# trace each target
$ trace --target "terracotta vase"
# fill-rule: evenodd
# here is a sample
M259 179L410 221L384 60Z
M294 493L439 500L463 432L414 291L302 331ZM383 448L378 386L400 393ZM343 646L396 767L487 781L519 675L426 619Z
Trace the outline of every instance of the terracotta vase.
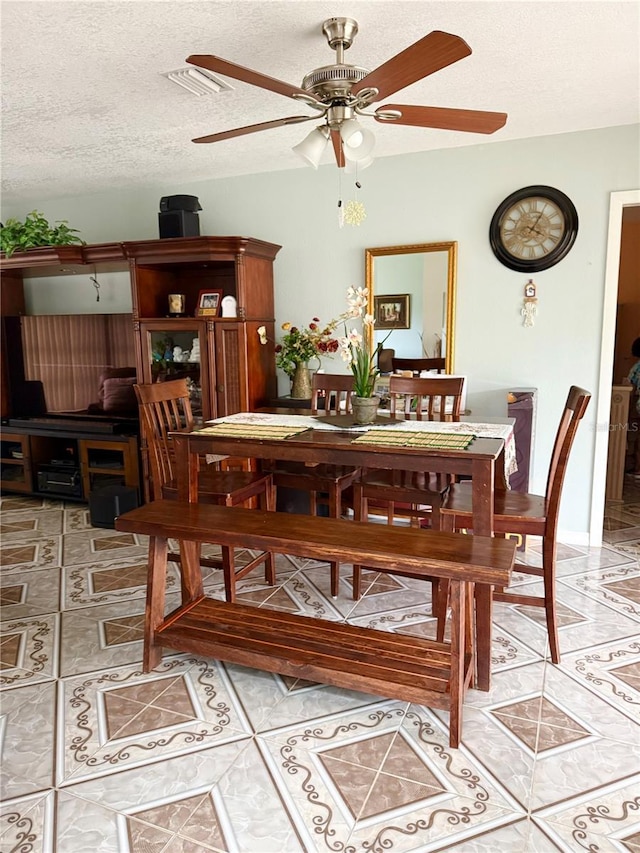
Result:
M379 396L365 397L360 397L354 396L352 403L354 422L363 425L374 423L375 421L380 400Z
M291 392L291 397L295 399L310 399L312 395L311 378L311 374L307 364L302 363L297 365L293 376Z

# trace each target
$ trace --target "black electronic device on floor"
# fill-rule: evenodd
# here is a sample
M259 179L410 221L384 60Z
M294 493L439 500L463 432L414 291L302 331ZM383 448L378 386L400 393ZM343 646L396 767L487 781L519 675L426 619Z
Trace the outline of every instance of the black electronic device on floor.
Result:
M110 485L92 491L89 496L90 521L92 526L103 528L115 528L115 518L122 514L136 508L139 504L138 493L137 489L122 485Z

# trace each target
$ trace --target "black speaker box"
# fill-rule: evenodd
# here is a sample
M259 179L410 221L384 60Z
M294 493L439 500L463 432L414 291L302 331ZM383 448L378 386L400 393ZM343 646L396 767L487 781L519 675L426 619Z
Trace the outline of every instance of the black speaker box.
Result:
M136 508L139 504L137 489L121 485L112 485L90 492L89 499L90 521L92 526L104 528L114 528L116 517Z
M172 210L158 213L159 229L159 234L160 238L190 237L200 235L199 216L196 212L181 210Z
M172 196L162 197L160 201L160 212L175 210L196 211L203 210L197 197L189 195L174 195Z

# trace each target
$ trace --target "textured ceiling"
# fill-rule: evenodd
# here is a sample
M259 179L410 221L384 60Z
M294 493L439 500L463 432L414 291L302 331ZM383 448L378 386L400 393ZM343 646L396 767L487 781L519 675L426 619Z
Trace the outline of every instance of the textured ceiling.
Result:
M306 112L291 99L233 80L233 91L197 98L160 75L183 67L189 53L211 53L298 86L308 71L336 60L321 31L322 21L334 15L357 19L360 30L344 61L373 69L432 30L445 30L466 39L473 55L403 90L395 102L508 112L507 125L492 136L380 125L371 119L378 157L448 147L514 139L634 123L640 121L639 2L593 2L523 2L519 0L447 2L353 0L349 2L242 0L188 2L117 0L107 2L2 0L2 180L4 201L9 204L125 186L170 183L305 167L291 149L314 124L283 127L209 145L193 145L192 137Z

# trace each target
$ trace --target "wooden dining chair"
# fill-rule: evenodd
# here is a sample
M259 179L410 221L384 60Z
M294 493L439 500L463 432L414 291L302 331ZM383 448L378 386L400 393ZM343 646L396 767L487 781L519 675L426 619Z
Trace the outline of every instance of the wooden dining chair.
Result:
M397 358L393 357L391 361L391 366L392 372L405 371L411 371L414 373L419 373L423 371L432 372L441 374L446 372L446 362L445 358L420 358L416 359L408 358Z
M179 379L166 382L134 385L140 408L142 432L146 444L153 497L177 500L178 495L174 452L170 432L193 427L193 419L186 379ZM229 506L243 505L250 501L258 501L262 509L275 510L275 493L270 473L241 470L220 470L219 463L202 465L198 475L198 501ZM265 565L265 580L272 585L276 582L273 554L265 552L254 557L245 566L235 567L233 548L229 548L220 559L201 558L201 566L223 568L225 560L230 561L231 571L225 573L225 591L228 602L235 600L235 583L261 564ZM180 563L180 553L171 553L169 559Z
M382 347L377 354L377 365L381 374L387 374L393 372L392 361L395 355L395 349Z
M329 517L340 518L345 504L345 493L361 475L361 468L340 465L322 464L307 467L304 463L286 462L271 462L265 467L272 472L275 489L284 488L299 490L308 493L310 515L317 515L319 506L327 505ZM315 373L312 379L312 389L311 408L312 414L322 413L327 417L352 413L353 375ZM339 578L339 562L331 562L331 596L338 596Z
M440 525L439 512L443 497L451 482L451 477L437 473L381 470L375 470L364 473L361 479L353 485L355 520L368 520L370 504L386 508L387 523L392 525L396 518L409 518L412 525L419 526L422 519L429 519L433 529L438 529ZM417 378L391 375L389 387L391 416L401 416L418 420L445 421L459 421L465 377ZM361 567L354 567L353 578L353 599L359 599L361 592ZM435 600L436 588L434 583L433 590Z
M591 396L590 392L573 385L569 391L554 443L544 496L511 491L497 492L495 496L494 517L494 530L496 534L514 534L542 536L542 568L517 563L513 571L543 577L544 596L536 596L495 589L493 595L493 600L531 606L544 607L552 661L556 664L560 661L555 591L557 532L561 495L569 456L579 424L584 415ZM451 531L472 528L472 491L470 483L464 482L451 486L441 509L441 529ZM439 612L439 635L444 636L444 612ZM441 587L440 605L446 607L446 591Z

